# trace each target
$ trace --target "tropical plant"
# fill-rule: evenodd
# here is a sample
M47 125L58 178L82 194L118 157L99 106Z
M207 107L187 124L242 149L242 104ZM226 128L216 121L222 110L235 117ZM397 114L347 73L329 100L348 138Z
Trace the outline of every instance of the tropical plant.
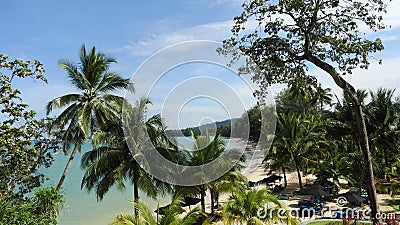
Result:
M400 193L400 160L397 161L391 165L391 167L386 169L386 172L388 176L392 178L389 185L385 185L389 187L391 197L394 197Z
M62 206L64 202L64 196L54 187L48 187L44 188L40 188L36 190L33 197L22 199L13 198L1 196L0 199L0 225L7 225L11 224L16 225L42 225L57 224L57 217Z
M400 132L398 125L398 121L399 113L398 109L399 105L394 100L394 89L388 89L380 88L375 92L370 91L371 100L366 107L367 122L371 144L371 148L375 150L373 155L376 160L383 160L380 167L380 171L383 172L385 167L389 168L395 161L399 152L398 144L400 140L399 136Z
M143 131L141 126L145 126L153 145L158 149L164 149L164 153L173 148L169 144L163 137L163 130L159 115L154 116L145 121L145 114L147 107L150 102L147 98L143 98L135 105L134 109L130 107L131 124L130 129L135 129L133 135L125 135L122 124L122 120L111 121L104 127L104 131L98 131L92 135L92 140L93 150L87 152L82 156L81 165L85 170L82 182L81 187L90 190L94 189L98 200L102 200L104 196L112 186L116 185L119 190L125 190L125 182L131 182L133 186L134 202L139 202L139 188L149 196L154 198L160 193L164 193L170 191L170 186L154 178L146 172L135 158L136 154L131 149L136 148L143 150L141 144L145 143ZM128 105L124 105L125 109L128 110ZM130 143L126 140L131 137ZM129 144L137 144L134 146Z
M351 100L356 117L360 150L362 151L365 164L366 180L369 192L372 215L378 215L379 209L374 182L374 174L368 140L368 135L361 103L356 93L356 89L345 79L344 75L350 74L357 68L368 69L372 54L384 49L381 39L377 37L371 39L360 32L362 25L375 32L388 27L383 24L383 13L387 12L385 1L329 1L325 0L319 1L306 0L302 1L284 0L277 1L269 0L264 1L250 0L243 4L243 12L238 16L234 18L234 24L232 30L232 37L224 41L223 47L217 50L221 53L232 57L232 63L236 62L241 56L245 56L247 64L240 72L253 74L253 80L260 84L260 90L257 94L264 98L270 85L278 83L287 83L306 74L309 68L313 66L323 70L326 74L332 78L336 85L346 92ZM374 223L378 222L378 218L373 218ZM248 26L254 22L256 26Z
M35 210L34 211L36 214L41 215L47 216L49 218L56 219L60 212L65 202L65 198L56 187L46 187L38 189L34 193L33 202Z
M195 223L202 215L202 214L199 208L195 208L187 212L186 212L179 206L183 202L181 198L175 198L172 202L164 211L162 216L157 214L156 216L144 203L140 202L133 202L135 209L139 212L139 217L135 217L134 215L124 214L120 214L116 216L111 225L191 225ZM185 212L184 216L180 215Z
M312 155L321 154L321 149L324 144L325 138L324 140L325 132L324 125L320 115L305 115L294 113L290 114L279 114L277 132L273 145L275 156L285 155L290 156L291 161L287 161L287 163L293 162L297 172L300 188L303 188L301 177L302 166L313 159ZM282 154L277 152L282 151ZM286 167L291 166L287 164Z
M90 137L93 132L105 126L108 122L118 118L118 112L120 109L116 108L122 105L123 98L109 93L112 91L126 89L133 91L133 86L130 84L129 79L125 79L115 73L109 71L110 63L116 63L115 59L109 57L102 53L96 52L95 46L88 52L83 44L80 51L80 64L74 64L67 60L59 60L59 66L67 72L67 76L72 84L80 93L67 94L52 100L47 104L47 115L55 108L62 108L63 110L54 121L54 124L63 128L63 148L66 154L72 144L74 147L59 182L56 188L60 189L67 175L76 154L85 140Z
M289 212L289 211L285 209L284 204L279 201L276 195L273 194L269 191L264 189L260 190L253 189L245 192L239 192L232 195L228 200L226 204L223 209L223 219L225 222L225 224L236 224L259 225L269 224L272 222L278 222L288 224L298 224L297 219L293 218Z
M175 186L176 194L181 195L200 195L202 212L205 212L205 197L208 190L210 191L211 206L211 212L214 213L215 202L218 202L218 197L220 193L228 192L232 192L243 189L245 184L247 183L247 179L242 174L235 172L240 166L240 162L232 166L232 161L223 157L219 161L221 169L222 168L232 167L232 169L216 180L193 186L188 186L184 187L180 186ZM194 138L193 150L186 150L186 156L187 158L186 165L193 166L200 166L202 169L206 164L211 162L220 157L225 152L225 145L217 134L212 141L207 130L205 136L198 136L192 133L193 140ZM206 180L211 175L204 172L205 171L200 171L196 174L192 174L193 179ZM239 154L236 150L232 150L229 154ZM244 158L240 158L240 160L244 160ZM231 184L235 183L235 185Z

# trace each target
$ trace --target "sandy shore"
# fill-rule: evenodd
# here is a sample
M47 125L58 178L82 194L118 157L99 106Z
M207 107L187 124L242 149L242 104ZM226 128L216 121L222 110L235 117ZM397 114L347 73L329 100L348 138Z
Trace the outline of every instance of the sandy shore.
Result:
M297 174L295 171L291 171L286 174L287 180L287 188L280 193L281 194L290 196L289 200L281 200L286 206L288 210L294 211L299 210L298 206L298 202L303 199L308 199L312 196L302 195L294 195L293 193L297 190L299 190L299 187ZM260 180L274 173L283 176L283 175L278 172L270 171L265 171L265 164L260 164L252 169L251 174L249 171L245 171L244 174L248 179L250 181L255 182ZM301 222L305 222L305 221L323 217L330 218L335 211L330 211L326 209L336 209L338 210L343 209L337 205L335 201L332 202L327 202L325 206L326 211L316 216L310 218L300 219ZM385 194L378 194L378 200L380 207L381 212L395 212L394 208L389 205L388 202L391 199L389 195ZM302 180L303 184L309 183L313 183L316 179L316 177L311 175L302 176ZM219 201L220 205L225 204L229 197L229 194L221 194ZM207 193L206 200L206 212L211 212L210 197L209 193ZM343 193L348 191L348 189L341 189L339 193ZM222 212L222 207L219 207L215 212ZM284 185L283 179L275 184L279 184ZM368 209L368 206L364 206L359 210L364 210ZM265 185L260 185L255 188L265 188ZM261 152L256 152L255 157L257 157L257 154L261 154ZM340 181L344 183L346 181Z

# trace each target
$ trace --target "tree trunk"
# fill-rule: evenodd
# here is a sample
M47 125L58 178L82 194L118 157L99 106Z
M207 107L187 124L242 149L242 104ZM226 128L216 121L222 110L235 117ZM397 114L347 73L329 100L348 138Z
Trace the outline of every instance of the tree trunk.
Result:
M134 214L136 218L139 216L137 207L136 207L139 202L139 193L138 189L139 175L139 168L137 164L135 162L135 167L134 165L135 170L133 176L133 196L135 205L134 210Z
M375 183L374 182L374 176L370 152L369 148L367 131L363 114L361 104L356 93L355 88L346 81L341 76L334 67L329 64L310 54L306 56L309 61L329 74L333 79L337 85L341 88L348 94L351 99L354 106L354 110L357 118L357 123L359 131L359 137L360 147L362 151L365 165L366 167L366 183L368 187L368 194L370 202L371 211L372 219L374 224L380 221L377 217L379 212L379 207L377 199Z
M299 186L301 190L303 188L301 175L300 168L299 164L297 159L295 158L294 162L295 162L296 169L298 177L299 182Z
M73 161L78 150L80 149L81 145L76 143L74 148L66 165L62 175L57 186L57 190L60 190L65 180L66 176L67 176Z
M200 190L201 205L201 209L204 214L205 212L205 191L203 187L201 187Z
M215 193L211 188L210 190L211 204L211 215L214 215L214 203L215 205L214 201L215 197Z
M283 165L282 170L284 178L284 186L286 189L287 185L287 180L285 167Z

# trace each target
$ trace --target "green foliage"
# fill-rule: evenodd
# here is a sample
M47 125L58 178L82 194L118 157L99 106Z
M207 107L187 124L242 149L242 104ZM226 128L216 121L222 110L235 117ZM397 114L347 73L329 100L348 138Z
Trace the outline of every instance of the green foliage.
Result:
M239 190L243 190L245 183L247 183L247 179L240 173L236 172L240 167L240 162L233 162L228 157L218 160L220 168L231 168L232 163L236 163L231 170L219 178L213 181L199 185L186 187L176 186L175 189L177 194L185 196L187 195L192 196L200 195L202 211L205 212L205 199L206 191L210 190L211 194L210 198L213 206L215 201L218 205L218 197L220 193L234 192ZM184 165L193 166L198 166L202 168L197 174L190 174L196 179L205 180L209 180L212 175L203 172L205 166L209 163L215 160L225 153L225 145L217 134L212 141L209 134L207 131L205 136L198 136L192 133L192 136L194 140L193 151L185 150L186 158ZM239 153L235 150L232 150L229 154L233 155ZM243 156L240 160L244 161ZM215 211L212 208L212 213Z
M81 165L85 170L82 180L81 187L90 191L94 189L98 200L102 200L104 196L113 185L119 189L124 191L126 182L132 183L135 190L140 189L145 192L148 196L155 198L159 193L163 193L170 190L169 186L157 180L142 169L135 157L139 157L141 159L139 150L146 151L144 148L147 142L144 131L149 135L152 147L165 150L166 155L170 149L170 143L166 139L160 116L156 115L145 121L145 113L150 102L147 98L142 98L134 107L130 107L126 102L124 106L125 112L130 119L125 118L129 126L129 131L124 134L122 119L119 120L109 121L103 131L97 131L92 137L93 150L84 153L81 160ZM139 199L135 194L134 198Z
M333 62L342 73L351 73L355 67L367 68L370 63L370 54L384 49L380 39L369 40L360 31L360 26L365 25L374 31L384 29L381 13L386 11L386 6L382 0L361 2L349 1L342 2L325 0L321 1L297 1L288 0L274 1L270 0L262 1L251 0L243 3L243 13L235 18L232 30L233 37L224 41L224 47L218 50L221 54L231 55L234 63L241 55L249 56L248 66L241 71L245 72L250 70L256 73L252 79L259 82L263 93L268 85L276 83L287 83L300 76L304 76L309 65L304 62L309 60L314 64L316 58L322 61ZM259 25L253 30L248 28L248 24L254 21Z
M36 112L28 109L28 105L23 102L20 96L21 92L17 89L13 87L12 82L14 78L23 78L30 77L34 79L38 79L47 82L43 75L44 71L41 63L37 61L10 60L7 56L0 54L0 81L1 85L0 94L0 107L1 111L0 116L0 163L1 167L0 174L0 196L5 196L12 194L21 197L30 192L35 188L40 186L44 180L44 175L38 170L41 168L46 168L50 166L52 162L52 153L57 150L58 140L55 133L49 133L48 119L36 120L34 117Z
M95 46L88 52L83 44L80 51L80 64L74 64L67 60L60 60L59 66L66 71L68 77L71 83L80 93L67 94L52 100L46 106L48 115L54 108L63 108L63 110L57 117L53 123L54 127L60 128L62 136L62 146L65 153L68 153L70 147L74 146L67 164L58 184L57 188L60 189L71 166L75 155L80 148L83 142L91 136L96 131L106 126L107 122L119 119L119 114L122 109L123 97L111 94L110 92L123 89L133 91L133 86L128 79L123 78L117 74L109 71L110 64L116 62L115 59L109 57L102 53L96 51Z
M34 211L35 214L42 215L52 219L55 220L59 214L62 208L65 201L64 197L56 187L46 187L38 189L34 192L34 196L32 200L33 204L35 210Z
M3 225L42 225L57 224L57 217L60 210L64 202L64 198L62 194L54 187L48 187L46 188L41 188L35 191L34 197L25 199L24 200L12 198L8 198L0 197L0 224Z
M195 208L185 213L182 217L182 213L185 211L179 206L183 201L179 198L175 198L172 202L163 213L163 215L155 215L143 202L133 203L135 207L139 213L139 217L135 217L134 215L124 214L120 214L116 216L111 225L191 225L195 223L199 219L202 214L199 208Z
M287 224L298 224L298 221L290 215L289 211L285 209L284 204L279 201L277 197L268 190L248 190L250 191L234 193L236 194L231 195L223 209L223 219L225 222L225 224L247 224L249 225L254 224L261 225L268 224L272 222L279 222ZM283 214L280 210L283 210Z

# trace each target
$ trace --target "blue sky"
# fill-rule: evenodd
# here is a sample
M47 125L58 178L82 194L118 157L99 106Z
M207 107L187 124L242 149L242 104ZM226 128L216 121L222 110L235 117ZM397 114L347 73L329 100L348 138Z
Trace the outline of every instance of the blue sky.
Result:
M0 11L2 28L0 52L9 55L13 58L32 59L39 59L44 64L49 84L27 80L16 82L22 91L24 100L38 111L39 116L43 116L45 103L56 96L75 91L69 85L64 72L57 65L58 60L65 58L76 62L79 48L83 43L90 47L94 45L97 49L114 57L119 62L110 69L126 77L130 77L144 60L161 49L183 41L198 40L208 40L221 41L229 36L233 17L241 13L241 1L236 0L134 1L123 0L117 1L50 1L6 0L1 3ZM400 76L397 71L400 60L400 3L394 0L389 6L386 21L393 26L391 30L369 35L382 37L386 50L376 56L384 59L382 66L372 64L369 71L356 71L354 75L348 76L348 80L359 88L375 89L381 86L395 88L400 86ZM209 76L221 79L236 90L242 96L245 107L250 107L254 102L249 91L241 80L236 78L232 71L211 65L198 64L183 66L167 73L166 77L171 76L161 86L165 88L179 81L178 76ZM206 99L197 99L186 104L180 123L182 127L199 124L202 118L209 116L217 121L226 117L226 110L211 101L206 104ZM311 70L320 80L325 87L331 87L336 93L340 93L329 77L318 70ZM167 92L159 87L153 95L154 109L160 106L160 97ZM177 126L172 121L169 126ZM273 87L274 91L281 87Z

